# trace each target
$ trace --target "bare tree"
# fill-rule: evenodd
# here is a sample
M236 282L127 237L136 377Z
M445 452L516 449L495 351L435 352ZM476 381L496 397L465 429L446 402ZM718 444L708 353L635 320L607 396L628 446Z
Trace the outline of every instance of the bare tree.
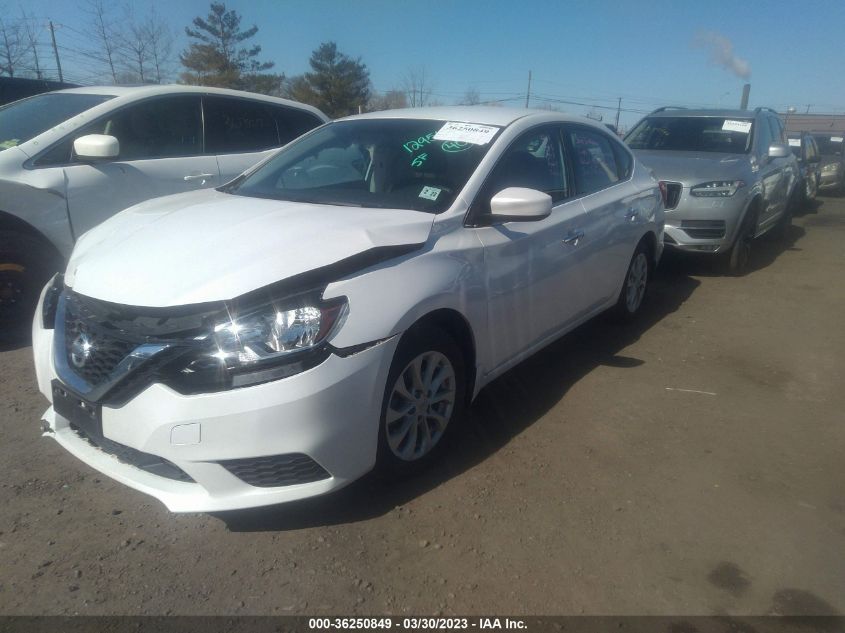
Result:
M33 69L36 79L42 79L43 76L38 55L38 43L41 33L41 29L37 27L38 22L33 15L27 13L22 9L22 26L25 45L31 53L34 67Z
M367 108L368 111L380 111L394 109L404 108L408 107L408 102L405 93L400 90L393 89L381 94L372 93Z
M88 0L80 8L88 17L87 33L91 38L95 48L88 52L95 59L107 65L110 76L113 83L118 83L118 74L117 68L119 43L122 39L120 31L110 10L102 0Z
M477 105L481 103L480 94L477 88L471 85L467 90L462 100L461 105Z
M402 87L406 94L409 107L423 107L429 104L433 87L427 69L423 66L409 68L402 80Z
M166 21L160 17L153 6L144 23L150 64L152 73L156 82L160 84L168 80L171 75L175 58L173 49L174 39L173 33Z
M133 82L146 83L147 79L146 74L149 51L149 43L147 35L146 25L136 19L132 5L124 5L124 30L118 46L116 50L119 56L121 66L124 70L120 78Z
M14 78L16 70L19 70L19 63L27 56L27 48L22 33L22 23L9 21L0 17L0 74L4 74Z

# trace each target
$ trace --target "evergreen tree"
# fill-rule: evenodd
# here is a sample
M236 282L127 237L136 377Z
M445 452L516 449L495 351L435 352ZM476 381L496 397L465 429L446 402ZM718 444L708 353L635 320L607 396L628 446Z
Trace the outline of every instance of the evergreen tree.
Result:
M186 34L194 40L180 56L181 62L188 71L181 75L182 81L189 84L204 85L270 92L278 92L282 76L262 72L274 67L274 62L261 62L256 59L261 51L260 45L247 46L242 44L257 34L258 27L254 25L250 29L240 30L241 17L236 11L227 9L224 3L212 2L208 16L194 18L193 27L186 27Z
M313 53L309 61L312 71L293 78L286 83L285 93L289 98L313 105L321 110L330 117L335 118L355 113L361 108L366 107L370 98L370 82L368 68L359 59L355 60L338 51L337 46L334 42L327 42L320 45Z

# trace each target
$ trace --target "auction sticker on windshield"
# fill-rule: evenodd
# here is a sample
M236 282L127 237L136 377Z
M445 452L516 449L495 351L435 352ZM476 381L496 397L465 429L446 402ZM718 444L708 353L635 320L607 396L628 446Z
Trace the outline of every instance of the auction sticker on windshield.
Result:
M750 121L730 120L726 119L723 124L722 129L724 131L731 131L743 133L747 134L750 132L752 124Z
M488 143L493 137L499 129L499 127L457 122L447 122L434 136L434 140L461 142L483 145Z
M800 147L801 143L800 139L793 138L789 138L788 140L789 146L794 147Z

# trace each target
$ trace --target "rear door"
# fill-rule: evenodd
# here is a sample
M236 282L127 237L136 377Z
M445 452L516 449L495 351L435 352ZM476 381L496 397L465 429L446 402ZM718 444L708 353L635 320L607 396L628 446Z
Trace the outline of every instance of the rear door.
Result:
M85 161L72 157L70 164L64 167L68 209L74 232L77 237L117 212L150 198L215 186L220 183L215 156L203 156L200 98L194 94L151 98L122 108L86 127L74 136L97 133L115 136L120 144L120 154L116 159L104 161Z
M258 162L278 148L324 122L310 112L264 101L217 95L206 95L203 100L206 152L216 155L222 182L227 182Z
M640 206L650 204L651 194L639 193L629 181L634 159L607 134L591 127L569 123L565 128L565 142L571 161L576 196L580 198L584 211L582 251L582 278L579 283L584 302L578 316L588 315L615 299L647 217L646 213L640 211Z

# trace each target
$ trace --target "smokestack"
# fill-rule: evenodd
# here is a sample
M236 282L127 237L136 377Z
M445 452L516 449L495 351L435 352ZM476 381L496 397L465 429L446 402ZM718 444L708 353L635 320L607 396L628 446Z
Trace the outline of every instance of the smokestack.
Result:
M749 83L745 83L743 87L742 97L741 100L740 109L745 110L747 109L748 105L749 96L751 87Z

